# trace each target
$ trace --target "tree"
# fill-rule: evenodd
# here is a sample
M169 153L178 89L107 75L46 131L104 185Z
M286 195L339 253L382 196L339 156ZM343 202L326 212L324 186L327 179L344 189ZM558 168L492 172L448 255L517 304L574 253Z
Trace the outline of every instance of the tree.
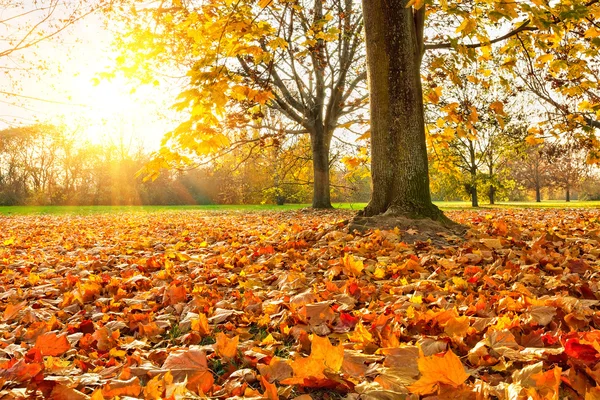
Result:
M585 156L581 148L573 141L548 144L547 155L550 161L549 176L550 180L565 191L565 201L570 203L572 195L572 191L578 187L578 186L588 174L589 167L585 162Z
M363 212L366 217L384 213L408 215L412 217L428 217L438 220L444 219L442 212L431 202L424 120L423 97L420 75L421 60L423 53L423 33L425 18L425 8L414 11L406 6L406 2L390 2L383 0L363 0L363 8L366 34L368 79L370 83L372 173L373 190L371 200Z
M430 143L434 146L437 165L453 164L444 168L449 171L456 169L462 172L459 176L463 182L464 187L471 200L473 208L479 206L478 188L485 180L488 184L489 203L493 204L498 183L496 177L498 164L505 147L504 140L507 115L504 110L505 96L501 96L500 89L488 72L484 65L478 63L474 66L465 66L458 75L458 79L449 83L445 82L443 77L429 79L429 85L434 87L434 91L428 96L435 110L429 114L437 114L436 124L428 124ZM497 101L499 97L504 97L503 101ZM437 92L443 93L441 99ZM482 171L486 167L486 172Z
M153 81L156 74L150 71L157 64L166 63L185 70L189 77L189 89L181 94L177 109L187 113L188 119L166 137L164 146L151 168L178 164L195 158L227 152L230 148L280 135L280 130L271 131L269 124L262 124L267 108L275 110L295 125L286 134L308 134L310 138L313 168L313 208L330 208L330 149L335 130L340 127L347 128L364 119L355 113L363 107L367 97L364 85L366 76L361 61L364 57L364 43L362 37L362 17L351 0L327 0L269 1L241 0L236 2L217 0L202 4L174 0L163 2L155 8L147 7L127 20L130 32L123 39L121 46L128 55L122 58L120 67L127 71L143 71L144 80ZM149 67L139 69L140 64Z
M451 79L458 74L454 60L489 58L495 43L506 42L505 47L510 50L518 46L518 40L524 36L541 47L546 46L550 34L553 43L557 42L574 27L590 20L596 23L600 15L597 0L560 2L551 5L544 2L527 3L502 2L442 3L429 6L427 13L423 1L418 0L391 2L380 0L363 0L367 50L367 62L371 93L371 120L373 192L371 201L364 211L364 215L369 216L383 213L425 217L443 221L443 214L432 204L429 187L423 111L423 97L420 68L424 50L456 48L457 53L452 57L440 58L431 63L433 70L444 71ZM489 39L489 29L503 20L520 21L505 34L493 39ZM424 37L427 14L432 22L434 40L446 39L445 43L427 44ZM516 58L507 57L501 67L511 70L516 63ZM454 27L450 16L456 16L460 24ZM452 28L460 37L451 37Z
M525 141L525 129L517 129L517 136L520 130L523 141L514 146L512 153L509 157L508 166L514 179L528 189L534 190L536 202L542 202L541 190L548 184L548 176L550 165L547 154L547 147L544 141L540 139L534 141L530 139L530 142Z

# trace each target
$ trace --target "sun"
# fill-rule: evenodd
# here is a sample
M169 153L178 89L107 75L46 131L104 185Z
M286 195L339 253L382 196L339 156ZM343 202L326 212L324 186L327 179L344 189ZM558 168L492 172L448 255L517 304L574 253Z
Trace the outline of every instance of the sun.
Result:
M134 87L124 79L118 78L108 80L96 78L88 71L74 78L69 83L71 87L69 96L75 107L67 118L78 124L82 135L81 139L93 143L106 141L123 143L129 141L133 145L138 145L151 150L158 148L163 134L168 130L169 122L165 112L168 108L171 99L161 93L159 88L146 86Z
M118 75L111 79L102 78L114 67L114 61L118 56L112 45L114 34L104 29L101 20L87 19L85 24L79 24L73 27L71 34L77 37L77 41L63 40L45 43L45 46L29 56L47 59L47 71L43 71L33 79L25 79L25 94L44 100L27 105L33 115L26 116L31 120L35 119L44 122L64 124L76 130L81 141L96 144L109 142L116 143L131 143L148 151L157 150L164 134L176 127L177 119L169 107L174 103L178 88L168 89L169 82L165 80L158 85L144 85L136 84Z

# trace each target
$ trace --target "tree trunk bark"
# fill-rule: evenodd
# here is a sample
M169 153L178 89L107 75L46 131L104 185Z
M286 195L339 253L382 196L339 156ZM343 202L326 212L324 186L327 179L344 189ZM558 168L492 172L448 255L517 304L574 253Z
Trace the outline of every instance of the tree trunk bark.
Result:
M476 185L472 185L471 190L471 195L472 207L477 208L479 207L478 202L478 194Z
M488 194L489 201L490 205L494 205L495 203L495 195L496 189L494 185L490 183ZM489 178L492 182L493 181L494 173L493 163L490 157L490 160L488 164Z
M541 190L540 175L536 164L535 177L535 184L536 198L536 202L541 202Z
M330 197L329 155L329 143L325 136L324 132L317 132L311 135L311 141L313 164L313 194L312 207L316 209L323 209L332 208Z
M381 214L407 216L413 218L427 217L436 220L448 221L440 210L432 203L429 186L428 163L424 125L423 97L420 74L420 66L422 55L422 27L425 16L406 7L407 1L363 0L363 8L367 50L367 69L370 88L372 172L373 186L371 200L363 212L366 217Z
M566 202L570 202L571 199L569 198L571 197L570 194L570 188L568 185L566 188Z

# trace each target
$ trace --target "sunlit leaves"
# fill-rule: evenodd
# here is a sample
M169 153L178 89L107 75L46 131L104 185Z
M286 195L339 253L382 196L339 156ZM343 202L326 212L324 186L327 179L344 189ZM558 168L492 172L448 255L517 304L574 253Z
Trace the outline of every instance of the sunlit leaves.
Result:
M413 393L422 394L427 394L435 392L441 385L448 385L455 388L463 384L469 375L464 370L464 368L460 360L452 351L448 351L443 356L435 355L428 357L421 356L418 361L418 365L421 376L418 381L411 385L409 388Z
M472 227L467 239L439 249L426 241L440 236L413 229L350 234L339 222L351 214L339 211L315 215L303 212L273 213L203 213L186 211L69 217L48 216L11 217L13 231L0 234L25 237L32 226L49 225L46 235L28 239L28 245L45 251L28 253L5 250L0 285L7 288L0 301L4 340L19 340L19 346L7 345L3 350L11 357L0 361L0 377L16 387L78 398L142 397L150 399L202 396L253 396L271 399L288 391L311 395L324 390L337 393L437 396L443 398L449 393L470 396L483 387L493 396L509 391L534 398L552 398L565 390L574 390L578 398L595 397L598 376L585 366L600 363L600 342L595 307L598 214L597 210L487 210L452 212L450 217ZM100 288L81 304L73 293L100 281ZM25 266L21 260L47 256L53 253L56 263ZM62 253L50 244L62 239L76 250ZM402 239L415 237L427 239L412 246ZM71 297L71 302L57 310L53 304ZM169 257L174 248L190 257ZM32 272L40 277L32 286L28 278ZM53 315L45 321L35 315Z

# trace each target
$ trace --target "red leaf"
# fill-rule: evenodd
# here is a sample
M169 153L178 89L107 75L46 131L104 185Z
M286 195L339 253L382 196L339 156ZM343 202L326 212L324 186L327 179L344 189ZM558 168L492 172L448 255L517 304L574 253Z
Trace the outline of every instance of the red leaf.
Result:
M568 339L565 344L565 353L571 357L587 363L590 363L598 361L598 352L592 346L585 344L581 344L578 339L574 338L572 339Z

